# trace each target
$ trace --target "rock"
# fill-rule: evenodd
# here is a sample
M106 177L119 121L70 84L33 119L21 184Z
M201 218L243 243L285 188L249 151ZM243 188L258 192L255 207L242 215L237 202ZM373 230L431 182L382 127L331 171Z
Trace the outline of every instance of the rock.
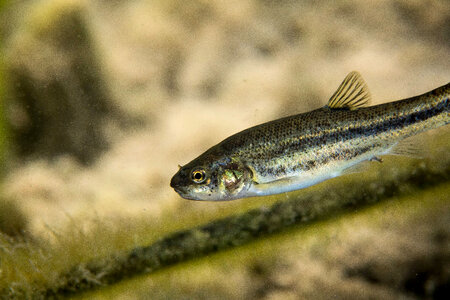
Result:
M8 200L0 196L0 238L2 233L7 235L7 236L19 238L27 235L26 231L28 226L28 221L26 217L17 204L17 201Z
M9 77L11 97L8 103L8 117L16 150L22 156L38 156L52 158L61 154L71 154L84 164L92 162L107 146L107 140L103 131L105 122L114 108L104 81L93 39L87 19L87 12L82 1L55 1L39 2L31 7L22 28L14 32L7 44L7 68Z

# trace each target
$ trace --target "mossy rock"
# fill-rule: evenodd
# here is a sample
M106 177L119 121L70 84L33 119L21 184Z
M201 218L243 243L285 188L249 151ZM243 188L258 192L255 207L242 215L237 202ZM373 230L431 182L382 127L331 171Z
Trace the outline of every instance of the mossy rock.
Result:
M6 151L8 143L8 138L9 136L7 130L5 119L5 97L6 93L5 89L6 85L5 82L6 78L5 77L4 66L3 45L3 41L0 36L0 176L2 176L6 168L5 164L6 160ZM0 1L0 14L4 3Z
M3 75L2 62L0 59L0 176L4 169L5 169L4 164L5 166L5 151L7 139L7 134L5 126L4 117L4 92ZM0 54L1 52L1 43L0 45Z
M17 203L11 200L5 199L0 196L0 234L5 234L11 237L23 237L26 233L28 222L26 217L18 206Z
M61 154L72 154L83 163L89 163L108 146L103 130L108 114L114 111L102 74L92 35L87 20L85 8L82 1L46 1L37 3L29 9L28 17L21 22L22 26L8 41L8 47L6 51L8 76L10 76L11 90L11 98L8 104L9 120L15 145L19 154L24 156L33 155L51 158Z

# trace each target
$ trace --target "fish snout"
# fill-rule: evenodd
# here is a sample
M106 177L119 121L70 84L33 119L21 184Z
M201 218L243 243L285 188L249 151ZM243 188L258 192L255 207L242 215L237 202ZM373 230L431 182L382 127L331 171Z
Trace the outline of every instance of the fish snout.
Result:
M177 172L172 178L170 182L170 185L178 194L183 195L186 193L186 183L184 179L183 178L182 174L179 173L181 172Z
M170 186L175 189L179 187L181 182L180 178L178 174L179 173L175 174L172 178L170 182Z

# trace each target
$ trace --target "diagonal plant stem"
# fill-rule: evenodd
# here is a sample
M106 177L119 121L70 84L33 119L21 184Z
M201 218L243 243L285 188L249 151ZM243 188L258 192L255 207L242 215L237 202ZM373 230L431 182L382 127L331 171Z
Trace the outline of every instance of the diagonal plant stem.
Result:
M35 297L58 297L77 293L98 287L112 284L140 274L150 273L167 266L228 248L244 244L258 238L281 230L296 224L305 224L324 219L349 211L385 200L393 196L410 193L417 189L436 185L450 180L450 163L442 164L439 169L429 167L424 164L419 164L394 177L368 183L364 181L347 183L343 188L313 193L301 193L296 197L276 203L270 207L254 209L242 214L228 217L211 222L205 225L175 233L161 239L148 246L138 247L127 253L93 261L83 265L78 265L65 274L61 274L62 282L60 286L50 287L46 291L36 293Z

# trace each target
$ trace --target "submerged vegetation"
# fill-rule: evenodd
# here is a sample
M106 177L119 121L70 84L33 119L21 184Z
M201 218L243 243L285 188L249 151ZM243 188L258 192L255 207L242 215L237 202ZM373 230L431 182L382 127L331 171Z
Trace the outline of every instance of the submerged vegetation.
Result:
M142 1L27 0L1 5L0 20L0 84L0 160L2 164L0 188L0 299L54 298L123 299L235 299L350 298L355 299L442 298L450 285L448 273L450 165L448 127L419 136L426 156L419 159L395 156L383 157L383 163L368 162L350 174L292 193L224 202L197 202L181 199L168 185L177 168L236 131L273 119L322 107L346 73L357 69L366 80L376 104L416 95L448 83L450 64L448 25L450 7L446 1L381 0L368 6L365 0L346 0L330 2L237 0L233 1Z
M390 162L389 167L358 179L349 178L324 184L318 188L294 193L287 199L277 202L273 205L249 210L240 214L218 219L209 223L163 236L155 236L151 245L129 248L132 237L126 235L135 235L145 228L158 228L157 224L151 226L144 220L131 222L123 220L110 224L99 223L86 235L76 223L72 224L74 232L67 238L65 233L54 232L54 242L23 243L20 247L2 240L3 256L3 274L9 283L15 282L13 289L2 286L2 295L17 296L58 296L80 292L96 287L106 286L143 273L150 273L165 267L214 252L245 244L295 225L306 224L306 227L297 227L296 231L309 230L324 220L341 215L358 215L358 210L366 206L401 195L405 198L418 193L423 189L442 184L436 199L430 201L439 206L445 214L448 209L445 189L450 179L450 165L448 160L438 165L410 162L399 169ZM129 245L120 251L123 243ZM116 249L117 253L111 253L111 249ZM317 239L322 237L317 233ZM77 261L82 263L73 264Z
M293 227L279 234L262 237L251 243L166 268L149 275L142 276L84 294L76 298L105 299L119 295L124 298L179 299L285 299L312 298L327 299L330 294L339 299L351 298L356 299L395 299L406 297L445 299L449 279L445 274L445 245L448 241L448 203L445 195L450 191L447 183L424 191L417 190L412 194L391 198L378 204L342 214L326 220Z
M5 121L5 94L6 96L5 85L4 64L2 56L1 38L0 40L0 176L5 175L1 173L3 173L5 169L5 165L7 141L8 133L7 135L7 130L5 126L6 122ZM1 5L0 8L1 11Z

